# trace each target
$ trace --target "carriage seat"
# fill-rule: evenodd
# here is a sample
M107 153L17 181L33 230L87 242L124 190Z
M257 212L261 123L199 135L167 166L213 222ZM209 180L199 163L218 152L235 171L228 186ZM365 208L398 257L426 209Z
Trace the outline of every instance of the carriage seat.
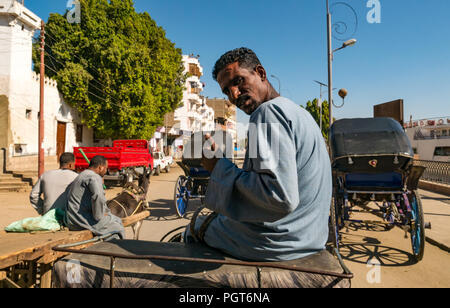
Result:
M136 260L116 259L114 286L122 288L264 288L322 288L326 287L339 288L350 288L350 280L346 279L264 267L260 271L255 267L190 262L155 260ZM110 281L110 257L100 256L73 254L55 263L53 270L54 288L108 288ZM155 255L172 256L219 260L234 260L219 251L200 244L166 243L124 240L114 240L109 242L100 243L88 248L89 251L104 252L111 252L128 255ZM281 262L281 264L338 273L343 273L343 269L337 259L326 250L314 255L300 260ZM74 281L73 277L74 265L77 269L78 280ZM75 260L80 263L71 264Z
M402 175L399 173L394 172L390 173L374 174L354 173L346 174L345 181L347 189L369 188L379 188L391 190L391 189L400 190L403 188L403 184Z
M193 167L194 168L190 168L190 176L194 178L208 178L212 175L208 171L203 168L199 168Z

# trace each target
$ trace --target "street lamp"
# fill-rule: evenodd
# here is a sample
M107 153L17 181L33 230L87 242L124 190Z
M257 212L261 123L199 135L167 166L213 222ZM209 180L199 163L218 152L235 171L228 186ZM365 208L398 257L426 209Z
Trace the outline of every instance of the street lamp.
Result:
M330 129L333 123L333 115L332 108L333 104L332 71L333 53L337 51L356 44L358 40L354 39L351 39L347 41L339 48L333 51L332 48L332 28L331 15L329 7L329 0L326 0L327 18L328 52L328 86L329 102L330 124Z
M271 75L271 77L277 79L279 84L279 93L281 96L281 82L279 78L274 75Z

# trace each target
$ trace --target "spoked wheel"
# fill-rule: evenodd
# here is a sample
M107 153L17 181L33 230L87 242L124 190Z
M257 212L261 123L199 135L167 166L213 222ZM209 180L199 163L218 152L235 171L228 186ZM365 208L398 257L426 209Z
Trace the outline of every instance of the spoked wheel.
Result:
M340 228L339 223L340 220L338 214L340 212L338 208L340 205L338 201L340 199L335 197L332 200L331 208L330 213L330 230L332 239L332 243L334 247L338 252L340 247L339 232Z
M186 214L189 201L188 180L185 176L180 176L177 181L175 188L175 208L177 213L180 218L183 218Z
M413 254L417 262L421 261L424 255L425 241L425 227L423 209L421 200L419 195L417 191L413 191L410 197L410 203L412 211L411 231L411 238Z
M339 250L339 231L336 220L336 206L333 198L331 202L330 217L330 224L331 240L333 247L337 249L338 252Z

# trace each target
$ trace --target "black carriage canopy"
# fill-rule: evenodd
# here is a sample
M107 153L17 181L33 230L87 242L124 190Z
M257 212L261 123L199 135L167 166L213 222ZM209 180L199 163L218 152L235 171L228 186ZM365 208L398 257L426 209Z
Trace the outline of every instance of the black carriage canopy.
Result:
M400 123L391 118L363 118L361 119L346 119L335 122L331 129L331 143L333 159L337 159L342 157L376 155L394 155L411 157L415 156L410 142Z
M184 146L182 163L189 167L202 168L201 162L203 154L211 155L218 158L227 158L233 161L234 153L234 148L233 137L228 132L224 131L213 131L211 132L199 132L192 134L190 139ZM212 146L206 140L206 133L210 134L216 145L216 153L205 153L206 149Z

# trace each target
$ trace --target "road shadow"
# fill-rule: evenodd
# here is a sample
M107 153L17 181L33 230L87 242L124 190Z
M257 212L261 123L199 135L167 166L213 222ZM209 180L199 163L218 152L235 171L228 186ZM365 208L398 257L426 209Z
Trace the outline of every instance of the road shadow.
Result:
M348 227L349 232L350 231L356 231L361 230L373 232L387 232L393 229L394 227L395 226L387 225L382 222L372 222L368 223L364 222L351 222ZM343 229L346 230L346 228Z
M410 266L416 264L416 262L412 254L396 248L375 244L369 243L343 243L339 250L344 260L362 264L379 264L384 267L393 267Z
M352 222L348 227L349 234L345 227L340 233L340 244L339 251L342 257L345 261L363 264L378 264L384 267L395 267L410 266L417 263L413 255L410 253L397 248L385 246L375 237L365 236L361 236L353 233L362 230L374 232L388 232L391 227L387 228L385 224L373 222L369 223L360 223ZM327 244L327 248L330 252L334 247L331 240L333 235L331 233ZM354 237L358 237L355 241ZM354 239L349 239L350 237Z

